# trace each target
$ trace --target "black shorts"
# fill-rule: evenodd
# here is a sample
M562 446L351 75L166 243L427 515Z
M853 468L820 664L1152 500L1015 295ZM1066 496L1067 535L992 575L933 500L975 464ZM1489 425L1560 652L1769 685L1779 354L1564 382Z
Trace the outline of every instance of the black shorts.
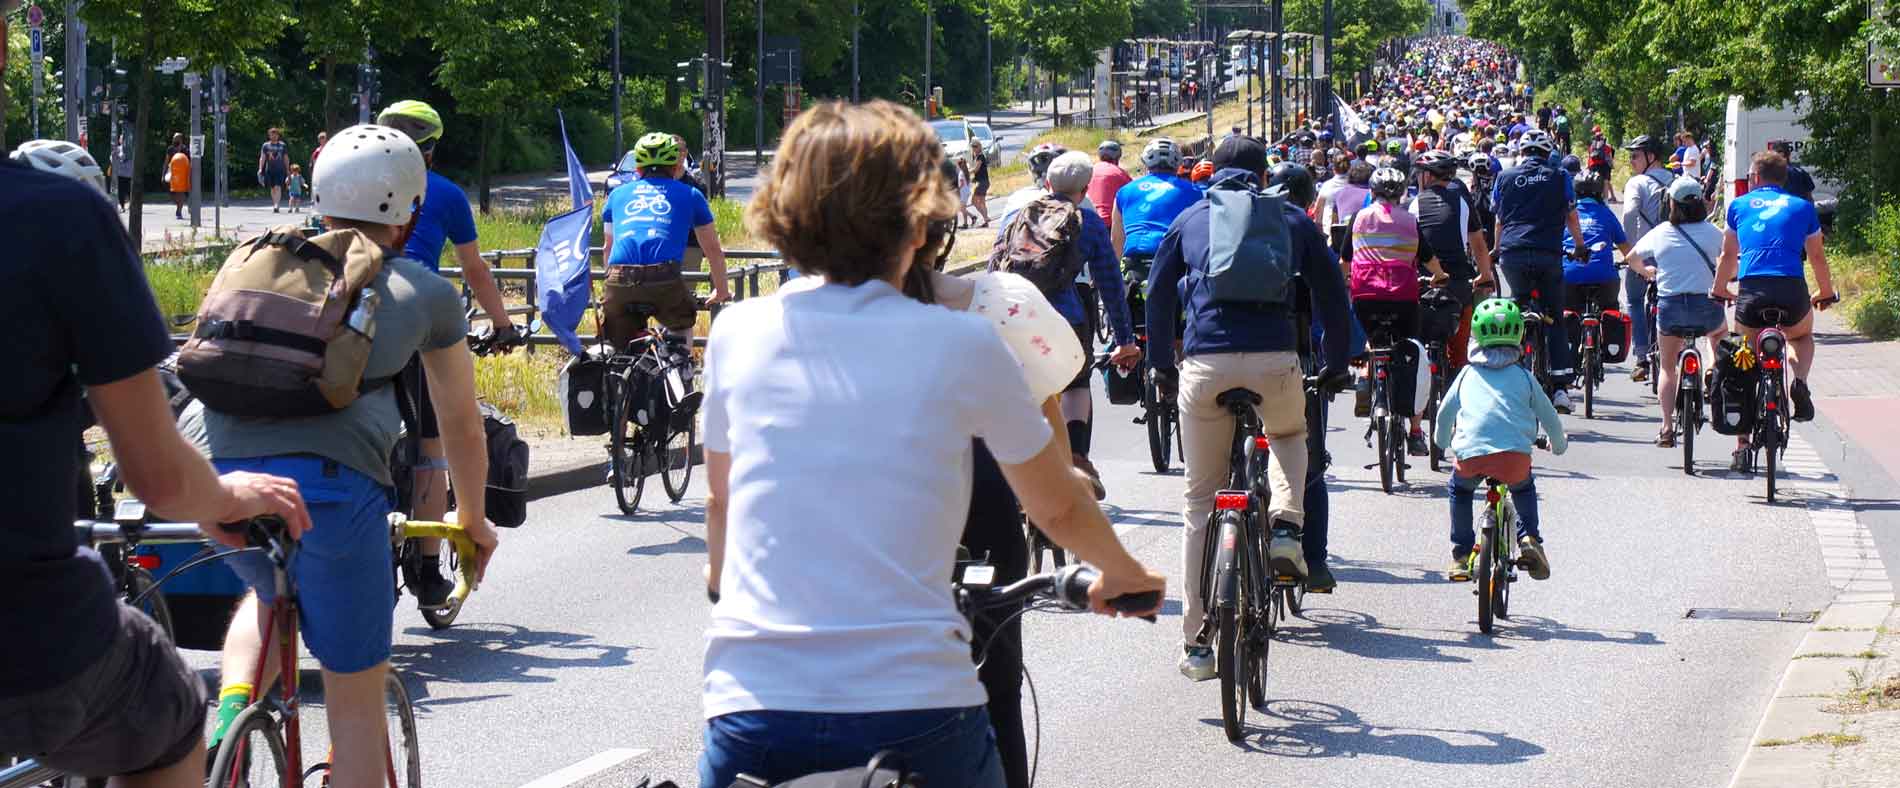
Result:
M419 437L423 439L436 439L440 437L439 426L427 383L427 378L422 368L419 354L412 358L399 374L397 384L403 386L413 404L417 421L416 430Z
M288 178L288 171L282 169L266 168L263 173L264 186L269 187L282 187L286 185Z
M1615 309L1619 308L1621 288L1621 282L1584 284L1565 284L1564 301L1566 308L1572 311L1581 312L1586 300L1594 300L1599 310ZM1586 295L1593 295L1594 299L1586 299Z
M1063 391L1086 390L1091 387L1094 340L1093 332L1087 322L1072 325L1084 350L1084 360L1076 377Z
M1737 282L1736 321L1747 328L1763 328L1775 325L1784 327L1796 325L1806 318L1811 309L1810 297L1805 280L1799 277L1770 277L1747 277ZM1764 310L1780 309L1779 323L1764 316Z
M44 765L79 776L104 778L166 768L189 756L203 738L207 696L202 679L183 660L161 629L141 612L120 604L118 633L107 652L73 679L30 695L0 699L0 751L34 757Z

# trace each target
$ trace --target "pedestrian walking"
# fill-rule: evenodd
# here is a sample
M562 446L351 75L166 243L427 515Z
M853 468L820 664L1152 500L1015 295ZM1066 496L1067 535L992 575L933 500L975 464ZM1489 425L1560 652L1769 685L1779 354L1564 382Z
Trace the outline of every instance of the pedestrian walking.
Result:
M183 213L190 188L192 165L188 149L183 143L183 134L174 134L172 144L167 155L169 190L175 209L175 219L181 220L185 218Z
M316 144L311 153L309 159L309 171L314 174L317 161L328 141L328 133L320 131L316 136Z
M270 190L274 213L279 212L285 185L289 175L289 162L287 145L283 140L281 130L273 127L267 131L268 139L261 145L258 163L258 175L261 184Z
M292 163L286 183L289 210L294 213L300 211L299 205L307 186L301 166Z
M133 189L131 174L131 152L127 137L124 133L120 133L115 140L111 153L111 170L116 182L116 194L119 210L125 211Z

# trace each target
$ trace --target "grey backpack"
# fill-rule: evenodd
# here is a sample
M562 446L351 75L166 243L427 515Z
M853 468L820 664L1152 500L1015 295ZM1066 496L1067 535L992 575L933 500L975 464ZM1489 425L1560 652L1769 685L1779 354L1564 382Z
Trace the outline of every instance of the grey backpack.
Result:
M1205 193L1211 203L1208 272L1206 277L1213 299L1218 302L1289 308L1294 305L1297 273L1292 258L1290 234L1282 196L1262 192L1239 178L1218 182Z

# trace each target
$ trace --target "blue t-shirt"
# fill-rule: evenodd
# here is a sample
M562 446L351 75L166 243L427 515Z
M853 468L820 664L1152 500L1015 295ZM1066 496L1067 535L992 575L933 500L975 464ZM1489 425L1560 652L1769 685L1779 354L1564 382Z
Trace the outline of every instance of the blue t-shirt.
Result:
M1737 234L1740 247L1738 278L1765 277L1804 277L1803 251L1808 237L1821 231L1818 214L1812 203L1790 194L1780 186L1768 185L1753 190L1730 202L1727 212L1727 226Z
M1190 181L1175 175L1159 175L1149 174L1120 187L1115 198L1115 209L1121 215L1125 236L1123 256L1143 254L1152 256L1176 217L1188 207L1202 199L1202 191Z
M1517 164L1499 175L1493 185L1492 198L1493 210L1501 229L1496 251L1541 251L1555 253L1562 251L1568 211L1575 202L1573 182L1568 172L1532 157L1525 157Z
M445 239L456 245L477 241L477 232L473 215L466 193L446 177L432 171L428 175L428 180L424 203L414 229L404 249L404 255L420 262L433 271L439 271Z
M690 185L665 176L656 176L631 181L614 190L608 197L601 214L602 221L611 229L613 244L607 263L611 265L646 265L681 261L694 229L715 222L710 206L704 196Z
M1578 263L1566 257L1564 261L1564 282L1571 285L1596 284L1619 280L1614 261L1615 247L1628 241L1620 220L1609 208L1599 201L1586 198L1578 202L1577 207L1584 240L1592 255L1586 263ZM1563 246L1566 255L1574 250L1574 242L1565 232Z

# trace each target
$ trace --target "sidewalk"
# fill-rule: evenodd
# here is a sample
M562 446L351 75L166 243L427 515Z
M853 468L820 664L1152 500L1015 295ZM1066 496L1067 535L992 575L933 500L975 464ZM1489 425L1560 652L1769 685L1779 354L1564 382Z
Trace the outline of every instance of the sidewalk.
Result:
M1792 500L1805 501L1836 596L1792 656L1731 783L1731 788L1782 788L1790 786L1887 786L1896 784L1900 770L1900 615L1888 567L1900 564L1900 411L1900 342L1875 342L1852 333L1832 311L1816 319L1817 363L1811 384L1820 418L1800 429L1788 455Z

